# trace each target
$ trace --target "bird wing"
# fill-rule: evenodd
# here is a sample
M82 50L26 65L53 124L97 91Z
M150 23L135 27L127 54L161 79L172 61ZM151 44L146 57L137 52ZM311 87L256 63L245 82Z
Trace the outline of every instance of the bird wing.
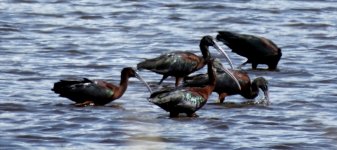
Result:
M265 46L266 47L270 49L272 51L268 51L265 53L268 53L264 55L268 56L273 56L278 55L279 51L279 49L275 43L270 40L263 37L260 37L261 41Z
M82 79L84 80L78 81L72 81L62 80L59 82L54 84L55 93L59 93L61 97L66 97L78 103L90 100L95 102L100 100L104 101L111 98L111 96L115 93L111 89L111 84L108 83L104 81L96 80L90 80L86 78Z
M274 56L278 54L279 50L279 48L270 40L263 37L256 36L247 34L242 34L226 31L220 31L218 36L226 45L232 49L232 51L242 56L247 57L259 57Z
M253 55L262 56L272 56L277 55L278 49L276 45L270 40L263 37L261 37L250 35L243 34L241 35L240 36L243 41L242 42L242 43L246 43L252 48L250 49L254 49L254 52L249 52L252 53ZM248 50L249 49L245 50L248 51Z
M200 61L195 54L188 52L171 52L173 53L168 53L161 55L158 57L152 59L148 59L144 61L137 64L137 68L140 69L147 69L157 73L164 74L171 72L177 72L182 71L187 72L185 71L191 72L197 65Z
M204 105L206 101L203 97L196 93L190 92L184 92L184 97L177 106L178 108L186 111L190 111L192 112L196 111Z
M174 110L180 112L193 112L200 108L205 102L205 99L201 96L185 89L175 89L177 90L169 91L161 91L153 93L150 98L149 101L159 106L165 110L168 111Z
M146 60L141 62L137 64L137 69L145 69L153 71L159 73L164 73L168 72L170 66L170 62L173 61L175 56L174 53L169 53L161 55L158 57L150 59L146 59Z
M169 89L166 89L152 93L149 99L149 101L153 103L158 105L163 104L169 103L176 104L179 100L179 98L182 94L180 90L174 90L176 89L171 90Z

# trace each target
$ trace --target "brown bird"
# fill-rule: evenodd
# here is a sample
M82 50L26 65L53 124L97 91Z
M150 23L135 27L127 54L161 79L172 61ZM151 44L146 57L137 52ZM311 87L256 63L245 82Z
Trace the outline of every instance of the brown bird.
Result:
M275 70L282 55L281 50L277 45L270 40L266 38L252 35L244 34L240 34L232 32L226 31L219 31L217 36L216 37L217 41L221 41L231 49L232 49L232 52L236 53L241 56L246 57L248 60L242 64L241 64L239 68L243 66L248 63L252 63L252 69L257 69L258 64L264 64L268 65L268 69L271 70Z
M228 73L223 71L224 69L220 61L215 61L214 66L215 67L217 72L216 73L217 78L216 79L216 83L215 87L213 91L217 93L218 93L219 97L220 103L224 102L226 96L234 95L239 94L245 98L249 99L253 99L257 97L259 93L259 89L261 89L264 93L266 103L269 103L269 97L268 82L265 78L261 77L259 77L255 79L251 82L249 75L245 71L233 70L229 70L234 76L238 81L241 88L240 90L238 87L238 83L229 76ZM201 74L193 76L184 78L184 83L183 85L187 87L198 87L206 85L208 82L208 75L206 74Z
M208 69L207 73L209 78L208 82L202 87L183 87L172 89L167 89L159 91L152 93L149 99L149 101L169 112L170 112L170 117L176 117L181 113L186 113L188 117L198 116L194 113L204 106L213 90L215 86L216 82L216 75L214 71L212 66L213 60L209 60L208 65ZM235 80L236 80L235 77L231 77Z
M147 86L147 84L141 77L133 68L128 67L121 70L121 78L119 86L107 82L102 80L90 80L86 78L82 80L61 80L58 82L54 83L54 86L52 90L56 93L61 97L65 97L75 102L77 106L96 105L104 105L108 103L121 97L127 89L128 83L128 79L131 77L135 77L142 81Z
M160 84L169 76L174 76L176 79L175 86L177 87L182 79L186 76L200 69L206 65L205 59L210 56L208 47L213 46L217 50L224 55L226 59L229 63L233 69L232 63L227 55L224 51L216 42L211 36L204 36L201 40L199 46L203 56L198 56L190 52L183 52L179 51L177 52L173 52L161 55L158 57L146 60L137 64L137 69L146 69L154 72L163 75L163 76L159 83Z

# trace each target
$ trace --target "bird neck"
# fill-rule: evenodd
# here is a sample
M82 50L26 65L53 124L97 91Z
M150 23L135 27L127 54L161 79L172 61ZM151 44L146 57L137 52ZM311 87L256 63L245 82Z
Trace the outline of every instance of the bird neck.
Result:
M128 86L128 83L129 75L125 74L121 74L121 78L119 86L116 92L115 93L117 94L114 94L114 98L120 98L125 92Z
M249 97L253 99L254 98L258 96L259 92L259 85L254 81L253 81L250 89L250 93Z
M210 56L209 50L209 46L202 41L201 41L199 45L199 47L201 51L203 58L205 59Z
M200 64L199 62L195 69L196 70L198 70L204 67L207 63L205 59L206 58L201 57L203 58L199 57L199 60Z
M213 68L213 63L208 63L207 66L207 70L209 81L208 85L211 86L213 86L214 89L216 82L216 74Z
M216 83L216 75L213 69L213 63L209 62L208 61L207 68L208 70L207 71L209 80L208 81L208 85L207 85L204 87L203 87L201 91L203 91L202 93L206 94L203 96L207 97L205 98L208 99L208 96L211 95L211 94L215 87Z
M215 81L214 84L209 84L205 86L202 88L201 87L200 93L204 93L200 95L204 96L202 97L205 97L205 99L208 99L208 96L211 95L211 94L213 91L215 87Z
M207 67L208 65L208 78L209 76L208 84L206 86L202 87L190 87L190 91L193 92L194 92L201 96L207 101L209 96L213 91L215 87L216 81L216 76L212 66L212 63L208 62Z
M191 90L191 91L196 93L200 96L202 97L207 101L209 96L210 96L214 88L213 88L209 86L205 86L201 88L199 87L194 88L196 89Z

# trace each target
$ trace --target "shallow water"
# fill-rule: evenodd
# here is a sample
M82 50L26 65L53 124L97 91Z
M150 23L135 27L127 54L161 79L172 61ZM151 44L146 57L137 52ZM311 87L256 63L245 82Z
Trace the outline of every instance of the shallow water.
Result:
M163 2L122 0L113 2L101 0L91 1L87 0L75 1L54 0L48 2L36 0L31 1L21 0L5 0L0 3L0 93L0 149L144 149L311 149L337 149L337 91L336 63L337 57L337 6L335 0L313 0L309 1L299 0L271 1L264 0L216 1L207 2L201 1L169 1ZM215 36L218 30L228 30L267 37L275 42L284 52L277 71L273 72L260 70L252 71L248 65L242 68L250 73L251 79L261 75L269 80L271 105L267 106L241 104L245 99L240 96L226 97L226 104L216 104L217 94L213 93L208 104L198 111L199 118L188 118L184 117L173 119L168 118L168 113L147 101L149 94L144 86L137 79L132 79L129 88L123 97L105 106L80 108L73 106L71 101L59 97L50 90L54 82L64 78L76 78L87 77L93 79L104 79L118 84L120 77L120 71L123 67L134 66L145 58L150 58L169 51L187 50L200 54L198 46L202 36L207 35ZM144 70L141 74L151 84L158 82L161 76ZM231 52L225 45L220 44L227 52L236 66L242 63L245 59ZM169 78L163 85L172 85L175 79ZM204 68L199 73L205 72Z

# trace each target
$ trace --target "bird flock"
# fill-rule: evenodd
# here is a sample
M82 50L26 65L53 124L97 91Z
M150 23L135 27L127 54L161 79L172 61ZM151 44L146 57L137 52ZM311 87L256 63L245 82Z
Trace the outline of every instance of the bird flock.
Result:
M216 92L219 96L219 102L223 103L226 96L238 94L247 99L254 99L259 95L259 91L262 91L264 95L263 103L268 104L270 103L269 97L268 82L264 77L258 77L251 80L247 72L240 69L245 65L251 63L253 69L257 69L258 64L266 64L269 70L275 70L282 55L281 50L277 45L270 40L263 37L226 31L219 31L217 36L214 38L208 35L202 37L200 41L199 46L202 55L200 56L190 52L184 51L178 51L162 54L157 57L148 59L138 63L136 68L127 67L122 69L120 83L117 85L101 80L92 80L85 78L78 80L69 80L63 79L55 83L51 90L60 96L75 102L75 106L101 105L105 105L123 96L128 86L128 78L133 77L138 78L145 86L151 94L147 100L168 112L170 117L178 117L180 113L184 113L189 117L193 117L197 116L196 112L205 105L212 92ZM162 79L157 83L159 85L170 76L175 77L175 85L171 87L161 88L154 91L151 88L137 72L143 70L148 70L156 73L162 75ZM216 41L221 41L235 53L248 59L242 64L235 70L232 62L225 51L219 45ZM219 59L212 57L212 53L209 50L210 45L227 60L230 68L226 68ZM190 76L189 75L201 69L207 65L207 73Z

